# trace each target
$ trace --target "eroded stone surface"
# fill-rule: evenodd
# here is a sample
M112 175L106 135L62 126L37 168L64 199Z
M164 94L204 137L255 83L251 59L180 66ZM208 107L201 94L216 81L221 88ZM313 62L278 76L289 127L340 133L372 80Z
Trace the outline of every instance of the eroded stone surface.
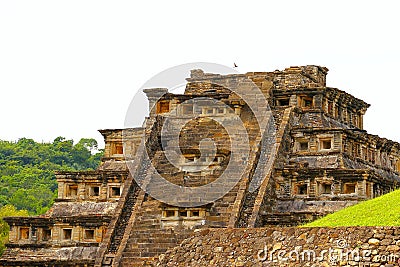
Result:
M231 229L217 230L207 230L207 232L196 232L194 236L185 240L177 247L160 256L154 266L261 266L363 266L398 266L400 257L399 247L395 244L399 242L399 235L400 231L398 227L357 227L335 228L288 228ZM388 245L382 246L378 245L385 240Z

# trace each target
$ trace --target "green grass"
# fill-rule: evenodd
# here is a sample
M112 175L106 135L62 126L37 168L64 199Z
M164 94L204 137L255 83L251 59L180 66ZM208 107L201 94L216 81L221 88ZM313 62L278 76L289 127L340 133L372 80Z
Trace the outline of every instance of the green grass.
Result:
M328 215L310 223L304 225L301 227L329 227L352 226L400 226L400 189L371 200L362 202L334 213Z

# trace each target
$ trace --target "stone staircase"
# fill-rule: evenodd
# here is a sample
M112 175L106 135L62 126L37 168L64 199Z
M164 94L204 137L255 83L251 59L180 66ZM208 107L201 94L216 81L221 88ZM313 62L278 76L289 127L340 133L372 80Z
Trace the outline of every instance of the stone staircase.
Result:
M207 216L206 220L207 222L207 226L213 228L223 228L228 227L229 222L232 215L233 204L237 198L239 190L240 185L238 183L234 188L221 198L216 201L210 211L210 216Z
M115 228L114 233L112 237L110 246L108 250L108 253L116 253L121 242L128 222L130 218L138 195L140 190L138 186L132 186L129 191L127 199L126 199L124 207L117 223L117 227Z
M243 201L239 217L236 223L235 227L254 227L255 221L256 221L255 216L258 216L259 208L262 203L259 201L264 201L264 197L267 191L267 187L269 183L269 179L273 168L273 164L268 166L267 163L270 156L280 149L280 144L290 119L291 112L291 108L275 111L274 110L273 115L276 131L275 130L276 146L274 147L265 146L261 145L270 141L271 130L266 130L260 142L260 147L257 152L257 157L251 173L250 182L253 182L258 185L256 190L251 190L247 189L242 201ZM259 170L254 170L258 164Z
M162 208L160 202L146 195L142 204L136 215L136 220L133 226L124 250L122 254L122 258L120 262L120 266L150 266L154 259L171 248L176 246L185 238L189 237L192 232L191 230L179 229L175 230L171 229L162 229L160 221Z
M257 195L254 201L253 210L251 215L246 226L251 228L260 226L260 215L261 211L271 209L268 206L273 198L271 190L270 178L272 175L274 165L277 164L278 161L285 160L285 155L289 152L287 151L288 140L290 144L289 131L290 133L290 125L292 121L293 117L293 108L289 107L284 109L283 114L280 115L281 120L278 127L276 128L276 132L275 147L273 151L266 151L266 153L273 154L272 156L283 155L283 159L279 158L275 158L272 166L264 165L262 175L263 180L259 186ZM261 160L263 160L263 155L261 155Z
M111 222L106 235L100 247L99 253L94 266L116 266L116 263L120 257L121 253L121 248L126 244L126 232L131 227L131 223L135 216L135 208L141 203L144 193L138 185L131 175L130 175L124 184L125 188L122 195L116 210L114 219ZM136 163L138 168L136 174L140 180L144 180L147 174L147 170L151 162L144 157Z
M183 239L189 237L193 231L184 229L163 229L161 224L162 202L155 199L140 189L134 202L131 202L129 197L125 200L125 204L114 230L114 235L112 239L107 253L101 266L150 266L154 259L156 257L179 244ZM142 182L142 186L146 187L151 183L152 187L157 188L156 182L152 179L156 170L151 166L154 166L159 169L169 170L164 165L165 163L162 151L156 151L152 158L152 163L147 157L143 157L136 177ZM108 257L113 259L107 261ZM170 176L168 180L173 180Z
M171 229L162 229L161 221L162 207L162 203L141 190L141 191L132 210L128 225L124 230L122 240L118 249L114 262L112 266L150 266L155 257L165 252L170 248L178 245L180 241L189 236L192 231L181 229L175 231ZM138 173L138 179L142 179L144 188L151 184L151 188L162 188L153 178L157 168L163 170L163 176L169 170L174 173L173 169L167 165L165 158L162 151L156 151L152 157L152 163L149 159L144 158ZM179 182L179 179L170 175L168 177L171 182L175 179L175 182ZM156 166L155 170L152 166ZM122 228L122 226L115 229Z

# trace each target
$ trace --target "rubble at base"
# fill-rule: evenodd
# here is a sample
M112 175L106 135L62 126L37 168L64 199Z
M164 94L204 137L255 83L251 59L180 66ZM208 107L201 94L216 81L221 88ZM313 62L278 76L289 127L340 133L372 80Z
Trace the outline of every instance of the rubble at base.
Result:
M159 260L155 262L155 266L193 267L240 266L256 267L267 266L275 266L279 267L288 266L292 267L313 266L368 266L372 267L387 266L397 266L400 258L400 227L352 227L330 228L316 228L272 227L270 228L244 229L226 229L222 231L213 229L198 231L194 236L183 241L180 245L164 254L160 255Z

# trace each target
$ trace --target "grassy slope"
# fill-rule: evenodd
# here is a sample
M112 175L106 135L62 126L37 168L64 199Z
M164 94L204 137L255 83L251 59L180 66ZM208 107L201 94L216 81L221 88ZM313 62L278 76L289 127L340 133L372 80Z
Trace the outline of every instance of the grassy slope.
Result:
M348 226L400 226L400 190L395 191L371 200L365 201L353 206L344 209L307 224L303 227L325 227Z

